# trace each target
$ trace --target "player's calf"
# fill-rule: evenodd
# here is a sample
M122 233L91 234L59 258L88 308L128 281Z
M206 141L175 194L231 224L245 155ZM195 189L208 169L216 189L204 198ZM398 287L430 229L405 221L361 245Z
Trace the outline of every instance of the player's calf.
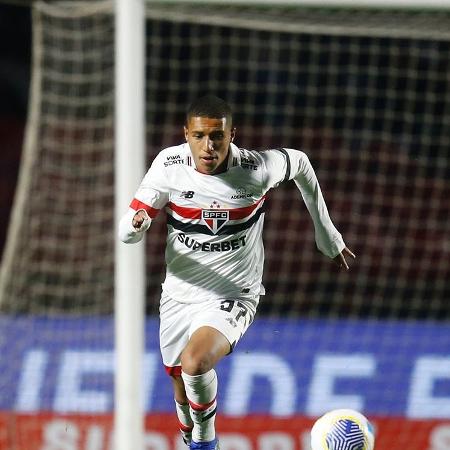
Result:
M217 377L214 368L205 373L200 375L189 375L183 372L182 375L185 386L186 393L190 407L190 412L193 423L192 438L192 444L210 443L215 441L215 421L217 406L216 398L217 392ZM194 448L204 448L209 450L210 447L191 447ZM212 449L216 448L213 445Z
M183 404L178 403L175 399L176 410L179 424L179 428L182 438L186 445L190 445L192 438L192 432L194 425L194 423L191 417L190 408L189 403Z

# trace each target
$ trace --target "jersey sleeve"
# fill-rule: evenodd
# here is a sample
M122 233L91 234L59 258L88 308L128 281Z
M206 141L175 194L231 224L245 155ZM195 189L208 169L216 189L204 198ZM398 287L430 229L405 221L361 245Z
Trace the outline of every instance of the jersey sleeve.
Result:
M291 161L287 150L283 148L284 149L276 149L259 152L259 154L263 161L264 166L263 177L263 186L268 190L277 186L283 182L289 180L291 177Z
M292 149L283 149L286 153L287 157L289 161L286 169L289 173L288 178L293 179L301 193L302 197L314 224L316 245L321 252L330 258L334 258L345 248L345 244L341 235L335 227L330 217L317 177L308 157L304 152Z
M130 243L134 243L141 240L145 231L150 227L152 221L157 215L160 209L164 207L169 200L169 191L161 154L161 152L154 160L138 188L129 206L128 210L122 217L119 223L119 237L123 242ZM140 229L133 228L132 221L135 213L140 210L145 211L147 217Z
M169 189L167 183L167 178L165 173L165 169L163 165L161 152L154 160L151 166L144 177L133 198L129 206L136 211L143 209L145 210L151 219L155 218L159 211L159 210L163 208L169 200Z

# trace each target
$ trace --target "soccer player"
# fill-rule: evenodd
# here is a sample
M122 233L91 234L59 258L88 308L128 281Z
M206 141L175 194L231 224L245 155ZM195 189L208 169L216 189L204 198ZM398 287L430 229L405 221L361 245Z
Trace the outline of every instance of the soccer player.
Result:
M160 303L160 346L164 365L173 382L175 404L182 436L190 449L214 450L219 448L215 430L217 378L214 368L223 357L230 354L253 320L260 297L264 292L262 281L264 255L262 238L265 198L268 191L289 180L295 181L314 223L316 243L320 251L335 261L341 268L348 269L346 257L355 257L346 245L330 219L315 173L305 153L297 150L282 148L263 151L251 151L239 148L233 142L235 135L231 109L226 102L216 96L204 96L193 102L187 112L184 130L186 142L163 150L157 155L135 194L128 211L119 222L119 237L123 242L132 243L140 241L161 208L167 212L166 272Z

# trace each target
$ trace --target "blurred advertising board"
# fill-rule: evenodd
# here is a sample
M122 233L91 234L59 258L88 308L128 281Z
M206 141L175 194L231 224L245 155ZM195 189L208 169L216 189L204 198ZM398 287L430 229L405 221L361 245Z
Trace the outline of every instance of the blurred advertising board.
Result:
M358 409L373 421L377 429L377 450L450 450L450 326L441 323L349 320L299 320L258 318L230 357L224 359L217 367L219 378L219 415L217 421L223 450L308 450L308 431L315 418L328 410L340 407ZM113 377L114 363L113 340L114 323L112 318L1 318L0 325L0 450L112 450ZM143 389L147 423L146 450L183 449L178 437L170 382L162 366L158 348L158 320L150 317L146 323L146 352L144 360Z

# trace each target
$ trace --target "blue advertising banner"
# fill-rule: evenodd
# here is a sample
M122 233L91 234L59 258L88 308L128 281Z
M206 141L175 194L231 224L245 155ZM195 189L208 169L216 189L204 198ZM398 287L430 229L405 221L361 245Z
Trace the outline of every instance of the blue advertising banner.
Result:
M335 407L355 408L370 414L418 419L450 419L450 326L446 324L413 322L409 323L350 320L296 320L259 318L250 328L233 353L218 364L219 396L223 415L241 416L253 413L267 413L281 417L297 414L315 416ZM21 412L100 413L113 411L114 335L113 318L14 318L0 317L0 409ZM173 396L170 382L161 363L158 340L158 320L150 317L146 324L146 352L144 360L144 404L147 412L173 412Z

